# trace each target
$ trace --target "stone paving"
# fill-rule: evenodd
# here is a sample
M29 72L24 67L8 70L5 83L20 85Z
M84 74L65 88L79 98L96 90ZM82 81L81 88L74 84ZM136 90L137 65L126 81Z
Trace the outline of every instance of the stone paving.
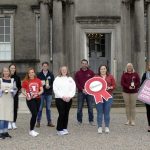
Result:
M110 133L108 134L103 133L98 135L96 126L92 126L88 124L87 109L84 109L83 125L79 126L76 121L76 109L72 108L70 112L69 124L68 128L70 132L70 135L60 136L56 135L56 128L46 127L46 121L45 112L44 112L40 129L36 129L40 134L39 136L34 138L28 135L29 125L30 113L19 113L17 123L18 129L9 131L13 138L11 139L0 140L0 150L150 150L150 133L147 132L147 122L146 117L145 108L138 108L137 111L136 126L128 126L124 125L126 119L124 111L124 108L113 108L111 112L111 116ZM52 114L53 122L56 124L58 114L56 108L52 108ZM96 121L96 110L94 110L95 119Z

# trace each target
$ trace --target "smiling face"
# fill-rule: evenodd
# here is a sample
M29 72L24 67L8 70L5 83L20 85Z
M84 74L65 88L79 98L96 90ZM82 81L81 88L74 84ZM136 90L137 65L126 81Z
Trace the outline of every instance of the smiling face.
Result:
M130 63L128 63L127 66L127 72L130 72L128 73L133 72L133 65Z
M48 63L47 65L46 63L42 65L42 67L43 71L47 71L49 66L48 67Z
M30 79L34 79L35 77L35 71L32 69L28 71L29 80Z
M88 62L86 61L82 61L81 63L81 67L84 71L85 70L88 68Z
M2 73L4 78L6 78L10 77L10 72L8 68L4 67Z
M101 66L99 71L100 73L100 75L106 75L107 74L107 70L106 66Z
M66 66L62 66L64 67L61 67L60 71L62 76L66 76L68 73L68 68Z
M16 71L16 66L12 65L11 65L9 69L10 69L11 75L14 75Z

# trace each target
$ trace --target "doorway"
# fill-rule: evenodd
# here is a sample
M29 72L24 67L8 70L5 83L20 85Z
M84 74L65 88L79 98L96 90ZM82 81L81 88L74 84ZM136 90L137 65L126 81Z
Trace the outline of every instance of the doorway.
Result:
M110 73L111 72L110 67L111 69L111 33L87 33L86 35L87 39L88 55L89 59L90 69L92 69L96 74L98 71L98 67L101 65L107 65L109 69Z

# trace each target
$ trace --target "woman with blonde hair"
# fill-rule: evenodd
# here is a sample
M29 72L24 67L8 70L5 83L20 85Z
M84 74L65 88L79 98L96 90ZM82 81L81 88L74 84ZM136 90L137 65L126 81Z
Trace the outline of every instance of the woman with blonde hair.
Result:
M130 125L134 126L135 124L135 115L136 111L135 110L136 106L137 94L140 84L140 79L138 73L136 73L132 64L133 63L128 63L126 66L125 72L122 74L121 81L121 85L123 89L123 99L124 97L126 111L127 121L125 124L126 125Z
M57 127L56 127L58 136L59 135L65 135L69 133L67 129L68 123L69 112L72 104L72 99L75 94L76 88L75 82L69 74L68 69L66 66L62 66L59 71L59 74L55 79L53 83L53 88L55 96L56 104L57 109L59 114L57 122Z
M2 78L0 78L0 139L5 139L7 137L11 138L11 137L8 133L8 123L9 121L13 121L13 111L14 107L13 106L14 104L13 97L16 93L16 89L14 89L14 81L13 77L11 80L11 76L9 68L5 67L3 67L2 72Z
M34 136L32 137L36 137L39 133L35 131L34 130L35 125L38 112L40 104L40 96L43 92L43 88L41 80L37 78L35 72L33 68L29 68L25 77L22 84L22 92L24 96L25 94L26 98L26 102L29 109L32 115L30 122L30 128L29 135Z
M143 74L141 84L141 86L146 79L149 80L150 80L150 61L147 66L147 71ZM146 106L147 117L148 125L148 132L150 132L150 105L149 104L145 104Z

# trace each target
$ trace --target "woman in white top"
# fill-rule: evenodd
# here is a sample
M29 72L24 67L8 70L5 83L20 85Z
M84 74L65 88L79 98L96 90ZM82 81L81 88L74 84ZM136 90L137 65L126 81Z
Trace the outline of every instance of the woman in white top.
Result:
M59 71L59 75L55 78L53 85L54 95L55 93L56 106L58 110L59 116L58 115L57 125L56 130L57 128L57 134L60 135L65 135L69 133L67 129L68 123L69 111L71 107L72 101L72 97L75 95L76 87L74 80L69 76L68 69L66 66L62 66Z

